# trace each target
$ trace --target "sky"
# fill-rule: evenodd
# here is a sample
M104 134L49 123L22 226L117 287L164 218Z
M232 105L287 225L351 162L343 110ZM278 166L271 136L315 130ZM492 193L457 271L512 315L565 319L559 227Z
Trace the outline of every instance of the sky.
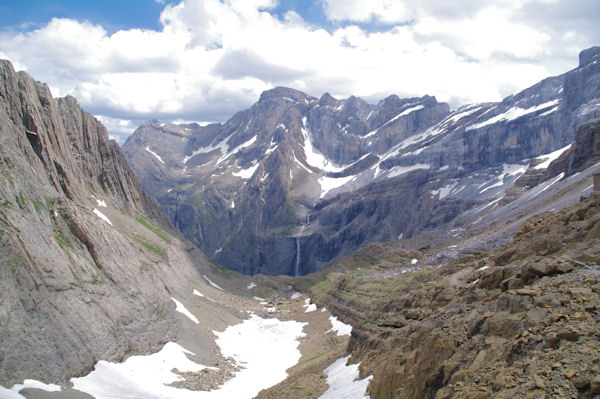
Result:
M468 103L496 101L530 86L546 77L560 74L577 67L579 51L600 44L600 1L594 0L183 0L114 0L92 1L70 0L0 0L0 58L11 60L17 70L25 70L37 80L47 83L55 97L73 95L83 108L106 124L110 136L121 143L144 121L154 119L169 122L221 122L256 102L263 91L279 86L291 87L317 97L327 92L340 99L355 95L373 104L392 94L404 97L431 95L455 108Z

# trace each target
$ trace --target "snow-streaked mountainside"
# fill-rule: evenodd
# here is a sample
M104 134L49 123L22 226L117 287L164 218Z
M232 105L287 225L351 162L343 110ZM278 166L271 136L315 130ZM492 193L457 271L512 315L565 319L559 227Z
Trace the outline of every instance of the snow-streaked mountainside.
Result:
M328 94L315 98L293 89L277 88L265 92L250 109L239 112L226 122L202 127L196 124L165 124L154 120L145 123L124 143L123 150L145 190L154 196L183 234L222 265L249 274L259 273L300 275L321 269L368 242L407 238L428 230L447 226L459 216L476 215L477 219L511 202L537 186L557 177L546 171L551 162L572 145L577 127L600 118L600 49L596 47L581 53L579 67L562 75L549 78L498 103L471 104L452 111L448 105L428 96L404 99L391 95L374 106L357 97L339 100Z

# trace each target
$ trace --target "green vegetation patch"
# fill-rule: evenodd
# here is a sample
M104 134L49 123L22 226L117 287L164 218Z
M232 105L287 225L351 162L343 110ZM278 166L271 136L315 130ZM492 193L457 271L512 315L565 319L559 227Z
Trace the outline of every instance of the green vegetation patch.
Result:
M73 249L73 246L70 241L59 232L54 233L54 237L56 241L61 247L61 248L65 249L70 248L68 249Z
M160 238L165 242L165 243L170 244L172 240L166 232L157 226L152 222L148 219L142 216L138 216L135 220L139 223L141 224Z
M330 352L334 350L332 349L330 349L328 350L310 358L299 363L298 362L298 366L312 361L317 359Z
M39 213L40 213L40 211L41 203L37 200L33 198L30 199L30 200L33 205L36 212Z
M6 199L4 199L0 197L0 208L10 209L14 206L13 203Z
M22 208L24 208L26 203L26 199L22 191L19 191L18 195L14 197L18 205Z
M227 269L213 260L210 260L211 265L212 264L211 268L211 272L216 275L219 275L226 279L231 279L232 275L233 272L231 270Z
M163 247L153 244L138 237L135 237L135 240L139 243L145 248L149 251L165 259L166 259L166 251Z

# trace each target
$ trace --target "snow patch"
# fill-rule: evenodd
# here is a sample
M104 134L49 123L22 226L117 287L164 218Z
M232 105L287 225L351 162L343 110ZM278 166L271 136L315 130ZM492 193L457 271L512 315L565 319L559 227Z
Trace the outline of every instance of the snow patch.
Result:
M335 316L330 316L329 319L331 323L332 327L331 329L326 332L332 331L336 332L337 336L345 336L343 335L351 336L352 326L344 323L338 320L339 319Z
M251 146L257 139L257 135L256 135L252 137L252 138L245 142L239 145L232 150L227 152L217 160L215 166L220 164L223 161L235 154L242 149Z
M526 172L529 165L513 164L503 164L503 172L499 175L488 181L478 187L482 188L479 192L479 194L483 194L484 192L494 188L503 186L505 178L509 177L516 176L513 181L517 179Z
M204 295L199 291L196 289L194 289L193 292L194 295L201 297L205 297L205 295Z
M305 156L307 164L318 169L329 172L338 172L342 171L345 167L340 167L335 164L327 159L324 155L319 152L314 148L310 139L310 135L306 128L306 116L302 120L304 127L300 129L304 138L304 148Z
M330 191L334 189L342 186L350 181L356 177L354 174L350 176L343 177L337 178L333 178L324 176L319 178L318 181L321 186L321 191L320 198L322 198Z
M71 379L75 389L88 393L99 399L126 398L173 399L204 399L253 398L261 390L277 384L287 377L286 369L296 364L302 355L298 349L299 339L305 336L303 329L307 323L292 321L281 321L275 318L264 319L252 314L249 319L239 324L229 327L222 332L214 332L218 337L216 341L224 357L232 357L241 368L231 379L214 391L192 391L167 385L184 379L170 370L176 369L180 372L197 372L204 369L216 369L198 364L190 360L186 355L195 355L174 342L167 343L160 352L146 356L133 356L120 364L101 361L97 363L94 371L85 377Z
M414 265L418 263L418 259L414 258L411 260L411 265Z
M201 147L194 151L192 153L190 156L186 156L182 159L184 164L188 162L192 158L199 154L204 153L209 153L218 149L221 154L228 152L228 145L227 143L229 139L233 134L233 133L225 139L219 142L215 145L210 145L205 147Z
M101 211L96 208L94 208L93 212L101 219L103 220L112 226L113 225L112 223L107 216L102 213Z
M263 319L253 313L249 318L240 324L228 327L224 332L214 332L218 337L216 341L224 357L231 357L243 368L235 374L234 378L228 381L217 390L209 392L200 392L198 398L251 398L257 395L261 390L272 386L284 380L288 376L286 370L296 364L301 357L301 353L298 349L299 339L306 335L302 330L307 323L294 321L281 321L276 318Z
M98 399L125 398L143 398L154 399L171 398L186 399L199 398L198 394L208 393L175 388L167 385L184 379L171 371L176 368L181 372L197 372L208 367L192 362L186 355L195 355L174 342L168 342L159 352L144 356L132 356L122 363L113 363L101 360L97 363L94 370L86 376L71 379L74 389L88 393Z
M439 193L439 195L438 199L441 200L448 196L452 191L456 185L458 183L451 183L442 187L437 190L433 190L432 193L434 195Z
M223 291L225 290L218 285L212 281L205 275L203 273L203 276L207 281L209 284L215 288L219 289L219 290Z
M533 169L537 170L542 169L547 169L550 163L557 159L567 150L573 145L571 144L570 144L566 146L553 152L548 154L542 155L536 158L538 160L543 160L543 162L533 168Z
M350 355L340 358L330 365L324 371L327 375L327 382L329 387L325 393L318 398L321 399L355 399L370 398L365 394L369 383L373 376L368 376L362 380L358 380L359 376L358 364L346 365Z
M98 206L107 208L106 202L104 200L100 200L98 199L93 195L90 196L95 200L96 200Z
M413 165L409 166L396 166L390 169L388 173L387 177L390 178L402 175L415 170L422 169L429 169L431 165L418 163L418 164Z
M306 308L305 313L307 313L312 312L317 310L317 308L316 304L311 304L310 302L310 298L307 298L305 301L304 307Z
M234 172L231 174L237 177L241 177L243 179L248 179L253 176L255 172L259 165L258 161L254 161L257 162L252 166L246 169L243 169L238 172Z
M252 282L247 286L247 290L251 290L257 286L258 285L254 282Z
M176 306L176 311L177 311L183 314L195 323L199 325L199 320L180 302L172 297L170 298L175 302Z
M4 399L28 399L13 390L10 390L0 385L0 397Z
M291 295L290 299L293 300L294 300L302 296L303 295L299 292L295 292L295 293Z
M12 398L25 398L18 393L22 390L30 388L35 389L43 390L49 392L57 392L62 390L61 386L54 384L47 384L37 380L29 379L25 379L22 384L16 384L9 390L0 386L0 397L9 399ZM3 389L6 390L6 396L3 390Z
M149 146L146 146L146 151L153 155L159 161L164 165L165 163L162 159L158 154L151 150L150 150Z

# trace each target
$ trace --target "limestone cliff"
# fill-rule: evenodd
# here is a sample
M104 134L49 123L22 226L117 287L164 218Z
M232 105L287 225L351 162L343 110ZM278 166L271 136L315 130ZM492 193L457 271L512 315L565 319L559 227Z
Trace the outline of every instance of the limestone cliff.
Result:
M70 377L88 372L99 359L118 360L132 353L141 353L157 348L175 335L173 308L170 293L189 288L187 283L198 276L197 266L205 264L202 255L194 252L198 264L192 262L189 251L196 251L183 241L154 201L143 192L116 142L108 140L106 129L91 115L81 109L74 98L53 99L48 86L35 81L24 72L17 73L8 61L0 62L0 385L9 386L26 378L36 378L43 381L66 382Z

